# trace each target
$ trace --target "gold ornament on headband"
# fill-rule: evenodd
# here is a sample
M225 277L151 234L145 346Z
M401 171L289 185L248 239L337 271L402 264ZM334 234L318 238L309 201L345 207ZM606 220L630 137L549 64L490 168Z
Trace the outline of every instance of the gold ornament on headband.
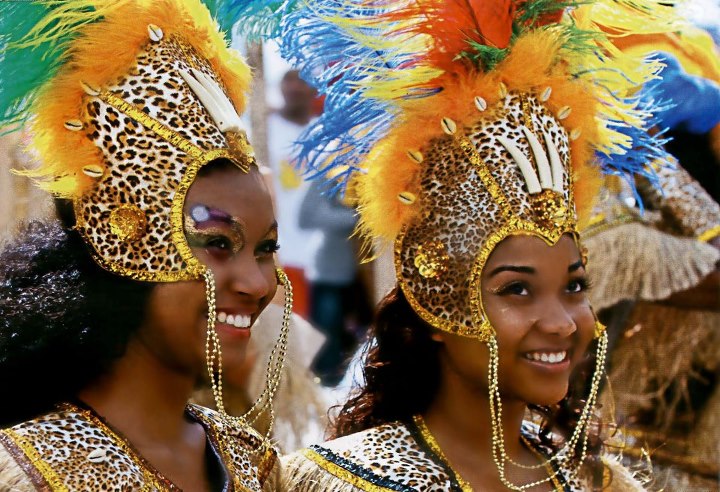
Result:
M442 242L436 241L430 241L418 247L419 248L415 257L414 264L418 269L419 274L426 278L434 278L440 276L447 268L447 263L449 259L445 248Z

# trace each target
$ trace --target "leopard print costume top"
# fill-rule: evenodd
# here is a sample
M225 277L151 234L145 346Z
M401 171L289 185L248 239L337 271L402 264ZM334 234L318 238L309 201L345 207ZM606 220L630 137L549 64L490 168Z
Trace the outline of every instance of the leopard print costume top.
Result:
M115 432L92 410L72 404L62 404L54 412L0 431L0 490L29 491L155 491L159 492L180 491L178 487L165 477L141 456L129 442ZM187 415L205 428L211 455L222 470L225 492L253 492L262 490L262 484L275 464L276 456L274 450L268 450L255 464L246 452L249 446L256 446L259 438L253 430L240 428L227 431L216 412L196 405L188 405ZM227 436L233 436L239 446L228 445Z
M472 492L471 488L457 475L433 446L432 439L415 419L408 422L396 422L379 426L299 451L283 459L283 489L289 492L356 492L360 491L381 492ZM612 460L604 460L613 478L606 490L625 491L640 491L644 489L628 472ZM575 492L591 490L586 482L576 477L572 470L555 468L557 474L553 484L553 491ZM547 456L555 452L539 443L537 425L527 422L522 426L522 435L538 454Z

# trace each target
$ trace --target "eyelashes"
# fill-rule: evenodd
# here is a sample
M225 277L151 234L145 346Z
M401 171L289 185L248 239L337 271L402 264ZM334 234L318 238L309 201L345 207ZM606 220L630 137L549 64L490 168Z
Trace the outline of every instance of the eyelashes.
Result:
M530 285L524 281L516 280L490 291L494 294L502 296L511 295L528 295L530 292ZM570 280L567 285L567 292L571 294L577 294L586 292L591 289L591 281L586 277L579 277Z
M275 253L280 250L280 245L277 240L273 239L270 240L266 240L261 243L256 251L260 255L271 255Z
M188 243L191 247L202 248L218 256L224 256L228 257L239 253L244 247L245 243L239 243L226 235L218 234L207 234L198 233L187 235ZM271 256L280 249L280 245L276 239L269 239L261 242L255 249L255 255L258 257Z
M579 290L576 292L586 292L591 290L592 288L592 283L589 278L585 277L581 277L576 279L571 280L570 284L575 283L579 286Z
M520 281L514 281L492 290L492 293L501 296L514 294L515 295L523 295L527 290L527 286L524 282Z

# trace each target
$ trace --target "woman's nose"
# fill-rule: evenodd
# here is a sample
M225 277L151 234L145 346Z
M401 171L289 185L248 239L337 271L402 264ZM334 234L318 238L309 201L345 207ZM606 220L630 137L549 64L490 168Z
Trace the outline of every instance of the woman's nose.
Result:
M549 301L544 304L542 313L535 324L543 331L550 334L558 335L562 337L568 337L577 330L577 326L571 314L566 307L559 301Z
M271 294L276 285L274 268L262 264L253 256L249 258L238 259L233 266L231 287L234 292L246 295L256 299L261 299L266 297Z

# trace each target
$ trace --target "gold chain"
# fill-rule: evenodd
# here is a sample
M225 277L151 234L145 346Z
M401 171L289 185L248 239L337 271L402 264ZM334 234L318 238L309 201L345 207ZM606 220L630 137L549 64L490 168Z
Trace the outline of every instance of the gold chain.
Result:
M252 424L266 411L270 411L270 427L274 420L274 413L271 403L280 383L286 354L293 300L293 291L289 280L286 275L281 269L277 269L277 276L279 281L284 288L285 294L285 300L282 325L279 337L269 356L266 371L266 384L262 393L252 406L245 414L242 418L246 421Z
M498 469L502 483L511 490L522 491L550 481L556 478L558 471L554 471L547 477L541 480L522 485L515 485L506 478L505 467L506 461L521 468L530 469L547 468L548 464L555 461L561 466L569 463L574 454L577 443L582 439L582 444L578 467L582 465L587 454L587 448L588 436L587 431L590 419L593 412L604 367L608 343L607 334L603 332L599 340L596 355L596 365L592 380L590 394L584 407L577 425L569 441L554 455L540 464L531 466L520 464L512 460L507 454L504 443L502 423L502 403L500 395L498 372L499 361L497 341L493 335L488 342L490 354L490 364L488 372L490 409L492 425L493 458Z
M223 398L222 375L222 355L219 337L215 328L216 322L216 309L215 286L214 277L209 267L204 273L206 288L206 295L208 307L208 319L207 326L206 347L205 345L207 368L209 377L217 411L222 415L226 415Z
M252 451L263 450L270 437L274 423L275 416L272 402L280 383L286 355L293 301L293 295L292 286L284 271L278 268L276 272L279 283L284 286L285 300L282 325L278 339L269 356L266 371L266 384L264 390L251 407L243 416L237 417L228 414L224 406L222 378L222 355L219 337L215 328L216 316L215 282L212 272L208 268L204 273L208 311L207 336L205 346L207 367L216 408L228 430L236 426L247 427L255 423L261 415L267 412L269 416L269 425L258 444ZM235 438L229 437L229 441L234 450L243 453L244 449L233 445Z

